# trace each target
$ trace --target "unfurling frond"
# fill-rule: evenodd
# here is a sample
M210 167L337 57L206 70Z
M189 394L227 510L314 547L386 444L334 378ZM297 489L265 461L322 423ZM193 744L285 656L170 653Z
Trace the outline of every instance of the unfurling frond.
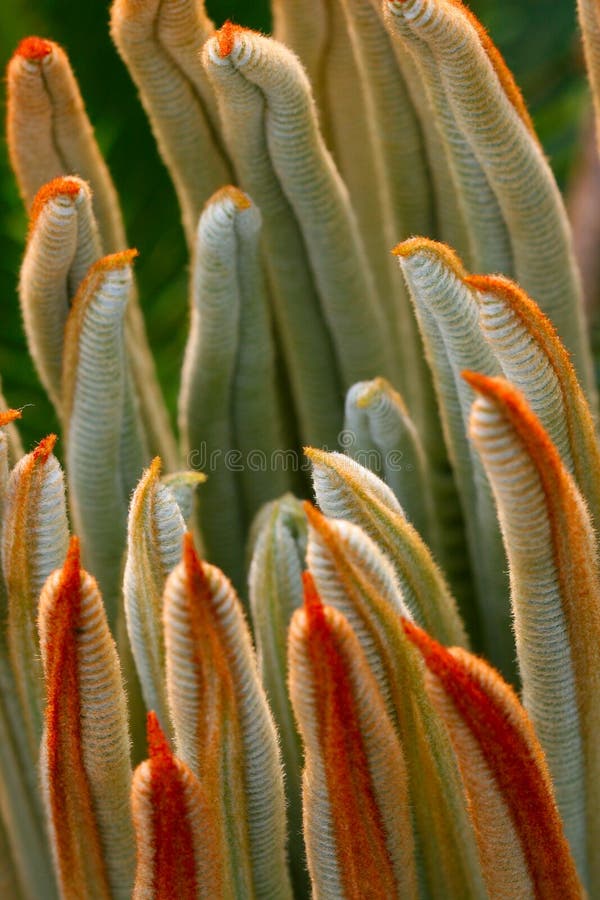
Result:
M364 248L342 182L319 131L307 76L292 53L280 43L243 29L223 31L206 44L203 59L217 95L222 125L242 185L263 212L269 274L284 351L304 437L316 443L334 444L339 425L338 378L346 389L359 379L391 374L391 350L382 311L379 307Z
M20 274L19 294L28 347L42 383L59 415L61 411L61 386L64 331L69 309L81 282L89 269L101 256L101 244L92 207L91 191L85 182L75 177L59 177L43 186L35 196L30 215L30 229L26 251Z
M528 403L560 453L563 463L574 476L590 508L595 524L600 520L600 448L591 411L568 354L551 322L518 285L502 277L484 276L468 276L466 281L480 307L480 326L496 355L505 377L524 394Z
M274 3L274 35L298 54L310 78L324 139L347 188L360 230L393 347L395 384L402 392L419 426L436 421L428 401L429 377L405 287L396 276L388 250L405 234L431 233L433 199L426 154L419 121L419 103L414 103L384 24L377 0L336 0L325 8L320 0L308 3L295 0Z
M343 455L309 448L305 451L313 466L313 481L318 504L326 515L335 519L344 519L361 527L383 552L393 565L405 603L416 621L445 643L465 645L466 636L453 598L442 574L420 536L407 520L396 498L390 489L371 472Z
M404 621L407 637L420 649L428 670L428 686L435 705L448 727L459 761L469 797L471 814L475 823L489 897L508 899L517 896L581 898L582 890L554 798L552 783L543 752L529 718L513 691L489 665L461 648L447 650L410 622Z
M164 605L168 697L175 734L177 755L190 767L205 789L219 833L214 852L225 860L224 894L290 897L285 855L285 813L282 775L275 729L259 679L248 627L232 585L219 570L198 560L190 534L184 538L183 560L170 575L165 588Z
M166 695L165 657L162 616L162 600L166 579L180 560L182 540L187 527L171 490L160 482L161 461L157 457L145 472L133 495L129 511L126 561L124 574L123 591L128 634L146 706L154 711L164 731L170 733L170 723Z
M212 197L200 218L196 240L191 291L191 328L185 356L178 413L188 460L207 468L209 474L199 511L209 557L229 575L240 590L244 583L244 540L247 528L261 505L286 491L289 478L276 461L276 452L285 445L281 406L276 384L275 354L266 282L262 271L259 247L261 216L249 197L236 188L226 187Z
M147 725L148 733L149 759L139 765L134 774L132 786L132 809L137 841L137 864L133 900L167 900L173 896L183 900L208 900L223 896L223 859L216 850L219 836L215 824L215 815L209 804L207 793L187 765L173 754L154 713L149 712Z
M73 538L63 567L49 577L41 594L39 617L40 642L46 685L45 731L42 744L41 775L56 869L63 896L69 900L82 897L129 899L133 882L134 842L129 806L131 775L126 703L116 649L108 628L101 597L96 583L80 566L78 540Z
M250 543L252 551L249 573L249 600L259 671L278 731L284 768L288 823L290 866L293 882L308 890L302 829L301 791L302 751L287 688L287 634L293 612L303 604L302 573L306 566L307 522L300 502L288 493L280 499L263 507L252 526Z
M37 38L28 38L21 42L8 66L7 127L10 158L27 210L32 206L36 194L45 184L59 177L80 176L91 188L94 214L97 221L103 254L125 251L128 245L117 194L109 172L98 147L76 80L65 52L55 43ZM132 284L127 317L128 342L133 375L140 402L144 423L156 452L160 453L171 468L177 467L178 456L168 417L156 376L153 358L147 341L144 322Z
M31 453L22 458L9 476L4 503L2 526L2 566L8 601L7 637L10 662L25 723L31 758L35 762L37 758L42 726L43 698L43 682L36 625L40 592L48 576L63 563L68 545L68 529L63 472L53 452L56 436L50 435Z
M97 145L76 80L65 52L56 43L38 38L26 38L18 47L8 67L8 142L11 161L26 206L30 208L38 191L48 182L62 176L78 175L90 185L93 193L93 203L105 253L123 250L126 244L123 222L114 185Z
M137 252L128 251L103 258L90 271L80 287L67 320L63 358L62 405L65 424L66 450L72 511L76 528L81 537L86 564L99 580L111 620L115 617L121 572L121 558L125 548L129 496L139 479L148 454L133 389L124 336L124 317L132 282L131 263Z
M566 214L556 183L534 133L520 93L499 52L476 19L459 0L385 0L386 21L399 47L409 53L424 82L433 111L446 145L452 172L466 216L471 248L468 264L481 271L499 271L516 278L550 317L574 359L577 371L587 393L594 394L590 356L585 337L579 278L576 269Z
M355 524L328 519L307 507L310 522L308 560L324 602L333 607L345 617L356 635L402 745L409 775L408 790L414 817L414 834L420 881L425 882L435 896L443 896L450 888L453 896L469 896L482 888L474 834L468 816L463 786L445 730L425 691L421 668L402 631L401 620L405 608L390 566L385 557ZM435 839L424 839L425 835L437 835ZM440 855L436 848L444 847L444 853Z
M464 282L465 272L460 261L447 246L426 239L415 238L398 245L395 250L411 293L433 376L446 443L458 489L464 517L472 573L477 589L477 611L487 653L493 661L510 675L514 652L510 631L505 557L493 499L479 459L466 437L473 391L461 378L461 371L466 368L492 375L501 373L499 364L479 327L479 312L474 297Z
M491 379L469 373L464 376L480 395L473 406L470 434L481 455L494 491L510 565L511 593L519 667L523 683L523 698L547 757L559 808L582 881L598 888L600 873L596 849L600 822L600 761L597 751L600 734L600 661L597 651L600 641L600 578L596 539L584 500L550 439L520 393L501 378Z
M346 619L332 607L323 606L309 575L305 579L305 607L294 614L289 637L290 693L305 748L304 793L305 839L311 876L316 894L325 900L342 897L361 898L417 897L417 888L408 797L406 767L401 746L372 673L358 641Z
M219 134L215 98L199 59L199 49L214 32L213 24L206 14L204 3L187 0L141 2L137 0L115 0L111 9L111 35L139 90L162 155L169 170L177 192L188 243L193 244L198 217L204 204L215 191L231 180L231 171Z
M344 436L348 446L344 448L349 455L383 479L394 492L408 519L424 539L432 543L430 536L435 529L435 523L429 479L429 469L423 446L417 430L402 397L385 379L378 378L369 382L361 382L353 386L347 393L345 407Z

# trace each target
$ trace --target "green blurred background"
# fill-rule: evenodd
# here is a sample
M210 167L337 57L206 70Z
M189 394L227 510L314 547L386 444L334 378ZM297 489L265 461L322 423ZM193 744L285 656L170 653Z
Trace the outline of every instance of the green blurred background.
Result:
M130 242L141 251L137 270L150 338L171 412L175 410L180 364L187 326L187 262L174 194L153 142L147 122L129 78L112 45L108 33L108 0L2 0L0 7L0 55L3 66L22 37L32 33L59 41L67 49L98 137L122 199ZM549 158L562 187L567 184L589 104L575 13L575 0L472 0L470 5L488 27L523 90ZM4 139L0 149L0 368L6 396L12 406L26 406L22 428L26 448L58 425L41 389L26 352L16 296L16 281L27 225L8 165ZM269 0L207 0L209 11L218 24L228 17L239 23L264 30L269 30Z

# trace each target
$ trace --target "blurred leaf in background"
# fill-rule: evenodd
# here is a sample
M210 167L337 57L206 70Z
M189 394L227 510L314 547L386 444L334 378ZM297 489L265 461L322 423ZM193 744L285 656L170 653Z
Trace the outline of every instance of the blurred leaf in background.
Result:
M32 33L61 42L68 52L102 148L118 188L124 208L130 242L141 251L137 271L149 335L170 409L174 413L183 346L187 329L187 260L174 193L160 159L134 88L110 40L108 30L108 0L90 0L74 6L73 0L4 0L0 5L0 56L4 65L20 39ZM522 88L559 181L564 185L576 151L588 98L575 19L575 0L472 0L471 7L486 24ZM3 307L0 334L0 371L8 401L15 406L29 405L23 420L22 434L27 447L58 425L28 359L15 289L27 223L8 164L4 139L0 149L0 287ZM219 25L227 17L250 27L269 30L269 0L208 0L209 11Z

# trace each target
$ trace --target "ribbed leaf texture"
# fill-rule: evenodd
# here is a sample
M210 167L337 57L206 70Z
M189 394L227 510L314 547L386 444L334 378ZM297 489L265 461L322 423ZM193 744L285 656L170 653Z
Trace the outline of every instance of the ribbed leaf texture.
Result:
M320 898L336 898L416 896L416 882L407 796L406 769L401 747L385 709L384 702L362 650L346 619L333 608L323 606L309 575L305 581L305 608L295 612L290 632L290 694L305 746L304 813L309 868Z
M553 320L565 344L573 354L579 374L588 390L593 391L589 353L585 340L579 282L572 253L568 224L560 195L535 135L521 96L507 67L482 27L462 3L455 0L386 0L386 20L393 36L412 57L423 78L448 153L451 169L466 214L470 243L469 265L489 271L502 271L509 276L514 275Z
M454 601L442 574L436 565L427 547L406 518L392 491L371 472L341 454L324 452L310 448L305 451L313 466L313 482L318 503L325 514L336 519L344 519L361 527L377 544L393 564L406 605L417 622L421 623L445 642L464 644L466 637Z
M77 175L87 181L93 193L93 208L98 224L103 252L111 254L125 250L128 246L116 190L96 142L76 80L65 52L56 43L32 37L21 42L8 66L7 133L10 158L25 205L30 210L36 194L46 183L57 177ZM177 452L157 380L152 356L148 346L143 318L133 291L128 312L128 332L134 375L146 426L152 436L152 447L176 468Z
M236 188L226 187L210 198L200 218L197 231L191 292L191 328L184 361L179 409L181 426L188 461L209 474L200 509L200 525L205 533L209 555L242 588L244 581L244 539L249 523L261 505L284 492L290 483L282 466L273 468L274 455L283 446L284 432L276 384L275 359L267 292L259 254L261 216L249 197Z
M410 622L404 621L407 637L421 650L428 672L428 687L435 705L447 725L459 759L477 832L488 893L493 897L535 896L580 898L582 890L553 795L552 784L542 750L530 721L511 688L485 662L458 648L447 650Z
M204 3L191 0L171 0L167 4L157 0L149 3L138 0L117 0L111 7L111 35L139 90L162 155L176 187L184 225L189 244L193 244L198 217L204 204L215 191L231 180L231 170L218 128L215 97L200 62L198 50L214 32L214 27L205 10Z
M260 207L269 211L270 236L265 222L270 276L277 298L286 298L279 319L293 385L319 405L313 414L301 417L305 439L332 442L336 431L321 429L313 432L313 417L324 415L335 423L336 402L325 408L326 391L336 373L345 388L361 378L390 373L391 351L363 245L342 182L320 134L308 81L296 58L282 44L253 33L227 26L205 46L204 62L216 92L224 131L242 184ZM302 316L297 332L294 320L300 311L290 308L296 291L302 299ZM290 269L290 256L301 269L296 273ZM304 352L299 338L303 332L308 343ZM281 227L271 210L277 203ZM312 312L319 321L310 332ZM309 184L303 174L308 165L311 172ZM312 343L321 335L323 348Z
M185 900L223 896L225 858L217 849L219 838L217 819L210 805L209 796L187 765L174 756L153 712L148 714L148 743L150 758L139 765L133 776L132 789L132 808L137 840L137 865L133 900L159 899L177 896Z
M3 507L2 546L2 567L8 600L7 633L8 653L19 699L24 714L31 759L36 762L40 740L43 706L43 682L36 625L38 598L47 577L63 563L68 544L68 530L63 471L52 452L56 439L55 435L50 435L31 453L23 457L11 472L6 488Z
M279 500L264 506L253 524L251 537L252 553L249 575L249 602L260 675L278 731L284 768L288 823L290 866L295 886L308 890L302 829L301 788L302 750L287 688L287 635L292 614L303 603L302 573L306 564L307 524L301 502L288 493Z
M92 207L91 190L82 179L60 177L43 186L34 198L30 216L30 231L20 276L19 292L24 325L30 353L37 369L39 377L59 415L61 414L61 386L64 331L69 310L78 288L88 270L101 256L101 242Z
M444 727L436 715L426 694L418 661L405 640L401 625L405 608L392 572L384 556L357 526L333 520L327 521L320 513L307 509L310 523L308 559L310 568L324 601L340 612L348 621L356 635L403 746L410 778L409 788L420 883L435 896L442 896L450 890L452 896L477 896L483 886L475 842L465 803L464 790Z
M190 534L185 537L183 559L166 581L164 608L168 695L175 733L177 754L189 767L205 788L219 832L215 851L225 859L224 893L239 896L291 896L285 857L285 811L281 766L275 728L259 678L250 637L237 596L230 583L219 570L198 560Z
M561 460L557 450L519 392L504 380L469 374L468 380L481 396L474 405L471 420L471 435L483 459L493 487L510 563L512 601L518 657L524 692L524 701L545 750L565 828L582 880L597 891L598 861L595 849L600 808L597 743L600 720L600 669L596 648L600 635L600 577L595 533L583 498Z
M124 337L124 317L132 283L131 263L137 252L129 251L105 257L93 266L80 286L67 320L63 361L62 400L67 446L67 461L73 517L82 541L84 555L100 583L111 618L115 617L121 574L121 557L125 547L127 514L130 493L138 480L148 456L146 442L135 399ZM89 479L89 472L94 471L94 479Z
M51 575L44 587L40 600L39 631L46 686L45 728L42 746L41 774L56 869L63 897L70 898L87 896L125 898L130 896L133 878L134 848L129 803L131 777L126 703L115 646L109 632L97 584L80 566L78 540L73 538L64 566Z
M161 461L157 457L143 475L133 495L129 512L127 552L123 583L124 606L129 638L146 705L153 710L165 731L171 730L166 695L165 653L162 623L162 598L167 577L180 561L183 536L186 530L186 524L173 494L160 480Z
M64 49L41 37L24 38L8 64L7 144L30 223L18 288L28 351L60 421L61 440L50 435L25 455L15 423L20 414L0 396L0 895L22 900L171 900L175 898L497 900L600 897L600 562L600 452L595 423L597 400L565 208L517 86L491 39L461 0L273 0L274 37L228 22L216 31L202 0L112 0L110 32L137 88L177 197L190 258L188 311L175 298L168 322L189 321L178 404L180 447L176 445L148 346L119 201ZM578 1L596 106L600 103L600 19L596 2Z

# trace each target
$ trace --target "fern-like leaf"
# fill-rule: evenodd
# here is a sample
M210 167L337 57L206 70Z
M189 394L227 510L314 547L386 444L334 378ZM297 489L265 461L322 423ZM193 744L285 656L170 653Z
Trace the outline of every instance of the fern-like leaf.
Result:
M131 775L126 703L116 649L108 628L101 597L96 583L80 566L78 541L73 537L64 566L50 576L41 594L39 614L40 643L46 683L45 729L42 746L41 774L55 863L62 894L68 900L81 897L129 899L133 882L134 856L134 839L129 806Z

